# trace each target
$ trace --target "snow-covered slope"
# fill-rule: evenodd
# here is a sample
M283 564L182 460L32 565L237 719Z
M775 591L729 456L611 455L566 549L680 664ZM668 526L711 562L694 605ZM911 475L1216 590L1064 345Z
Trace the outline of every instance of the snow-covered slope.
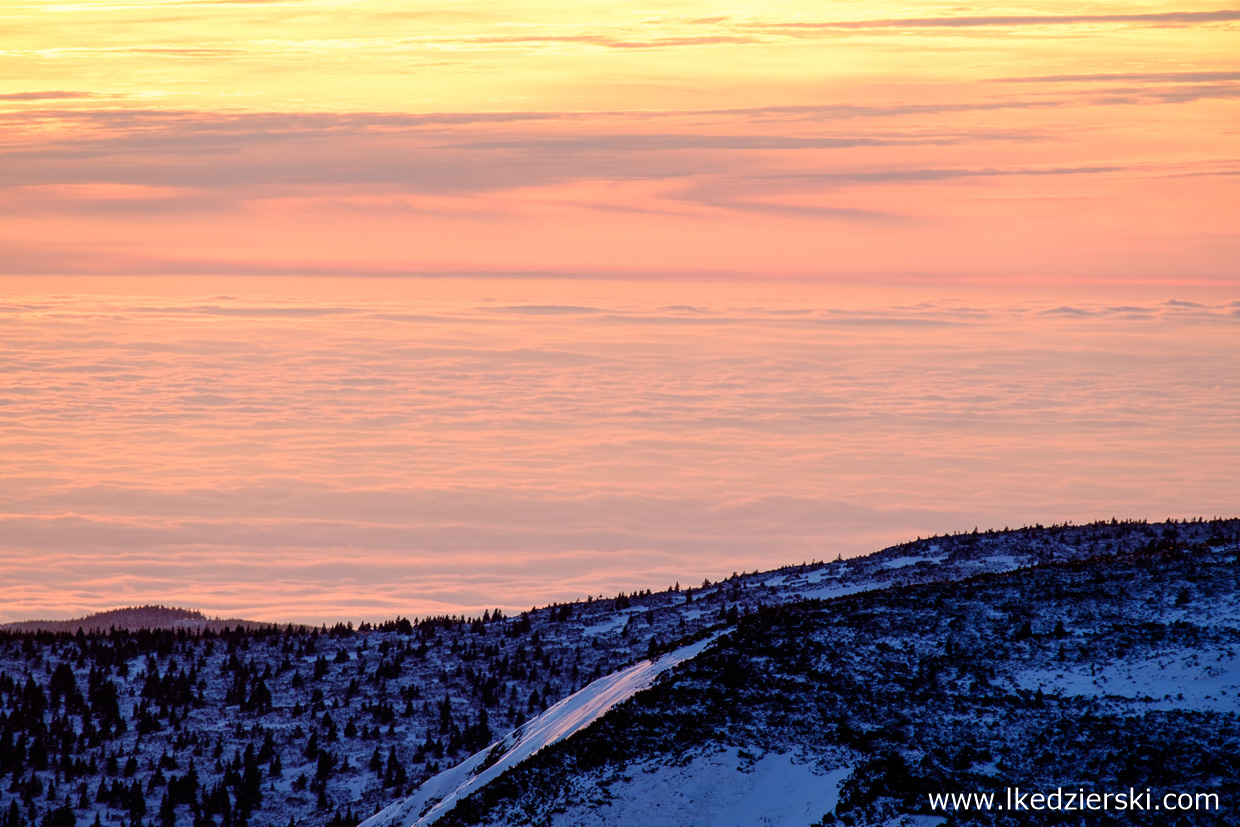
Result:
M603 807L593 802L573 804L552 815L550 827L611 827L615 825L676 825L680 827L807 827L836 806L840 784L852 773L852 765L823 772L811 761L791 754L768 753L753 761L745 758L749 751L742 749L692 755L683 765L667 765L654 761L629 766L625 775L608 786L608 797Z
M743 617L711 646L669 668L664 679L593 719L577 738L544 743L487 775L489 786L456 784L433 815L442 827L478 824L578 827L620 823L655 827L842 824L870 827L947 824L945 812L931 809L930 793L1068 787L1102 791L1133 788L1218 794L1221 802L1190 814L1124 814L1128 824L1229 825L1240 823L1240 701L1236 652L1240 645L1240 545L1234 540L1184 545L1168 537L1116 557L1075 554L1010 571L1026 553L975 555L985 573L972 579L880 587L873 572L912 573L949 562L905 553L863 563L837 579L821 568L769 574L760 587L840 595L826 602L786 603ZM972 815L962 823L1008 824L993 813ZM420 825L413 812L403 821L373 821L373 827ZM1106 824L1107 813L1085 813L1077 824Z
M658 676L704 650L719 635L713 635L652 660L647 660L597 680L554 705L501 740L424 783L415 794L405 801L392 806L364 822L365 827L422 827L433 823L460 800L544 748L570 736L592 723L617 704L650 687Z

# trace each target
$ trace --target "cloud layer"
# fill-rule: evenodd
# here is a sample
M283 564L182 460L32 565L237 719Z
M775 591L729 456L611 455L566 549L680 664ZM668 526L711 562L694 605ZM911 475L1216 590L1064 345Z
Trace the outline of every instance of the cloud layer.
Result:
M868 6L777 0L728 13L703 0L659 3L411 4L403 0L21 2L0 5L0 602L0 618L61 615L145 599L273 620L331 620L519 605L858 552L929 531L1068 519L1228 512L1237 500L1235 305L1240 262L1240 83L1235 10L1175 2L1143 7L1036 0L1023 4Z
M1236 303L913 303L845 306L752 286L715 299L700 288L604 283L591 288L502 280L402 287L425 298L359 299L356 280L343 280L318 299L16 297L0 310L0 578L6 583L2 619L52 615L148 600L274 620L356 619L531 604L859 552L930 531L1121 515L1155 517L1228 511L1240 493L1236 470L1240 363L1232 346L1240 316Z

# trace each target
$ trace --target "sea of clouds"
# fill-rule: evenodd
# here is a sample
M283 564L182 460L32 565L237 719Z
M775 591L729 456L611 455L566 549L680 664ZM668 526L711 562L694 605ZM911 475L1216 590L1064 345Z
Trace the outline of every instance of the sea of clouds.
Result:
M467 286L389 297L365 295L159 297L62 295L9 297L0 312L0 621L69 615L150 601L276 621L362 620L537 604L859 553L927 533L1056 521L1231 514L1240 498L1239 304L1166 300L1138 303L938 300L832 306L829 301L732 289L720 298L699 287L631 292L616 283L578 290L563 304L553 289L471 283Z

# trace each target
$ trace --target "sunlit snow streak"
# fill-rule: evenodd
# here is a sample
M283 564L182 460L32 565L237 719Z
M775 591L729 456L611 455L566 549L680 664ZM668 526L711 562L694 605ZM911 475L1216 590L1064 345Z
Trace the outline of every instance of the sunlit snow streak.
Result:
M425 827L453 808L459 801L544 748L568 737L592 723L617 704L650 687L659 675L680 663L696 656L717 638L717 634L652 660L648 660L602 678L557 703L507 737L424 783L412 797L383 811L363 823L371 827ZM479 771L489 760L493 763Z

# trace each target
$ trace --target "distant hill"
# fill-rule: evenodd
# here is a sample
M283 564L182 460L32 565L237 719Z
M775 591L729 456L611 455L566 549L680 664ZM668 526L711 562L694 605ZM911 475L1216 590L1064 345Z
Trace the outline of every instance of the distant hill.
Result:
M208 618L199 611L158 605L119 608L96 613L82 618L67 620L33 620L0 624L0 630L32 632L43 631L76 633L80 629L86 632L95 631L107 631L112 628L124 629L132 631L142 629L185 629L199 631L206 629L217 631L225 627L259 628L268 624L240 619Z

